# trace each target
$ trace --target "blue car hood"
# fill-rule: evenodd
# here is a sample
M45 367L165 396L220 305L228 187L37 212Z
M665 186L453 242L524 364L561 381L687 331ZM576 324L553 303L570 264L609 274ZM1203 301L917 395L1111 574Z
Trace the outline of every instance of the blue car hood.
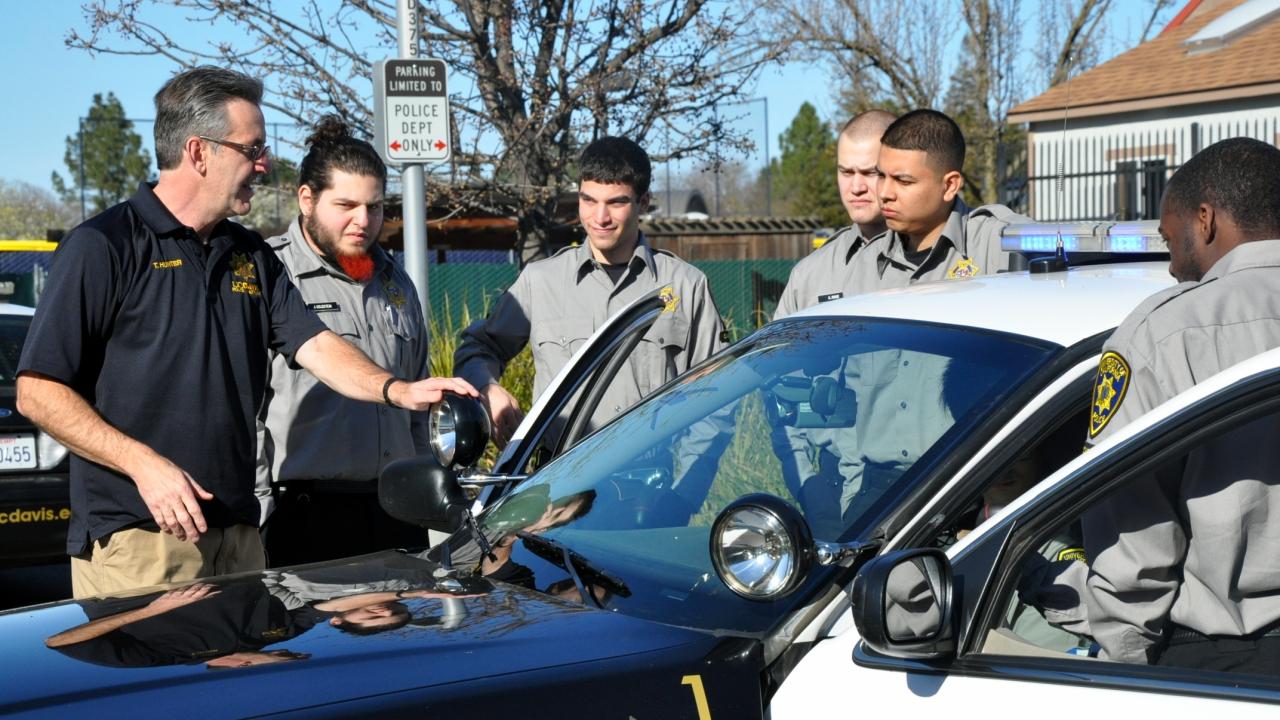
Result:
M70 601L0 613L0 716L31 714L54 716L180 716L236 717L323 707L384 695L474 685L494 690L511 678L549 672L561 678L586 669L633 662L653 667L655 654L670 654L678 665L694 668L723 638L586 607L525 588L479 578L440 581L435 563L388 551L345 561L213 579L198 585L119 598ZM333 609L393 593L381 610L401 605L408 624L362 633L336 627ZM264 659L274 663L222 669L216 666L239 657Z

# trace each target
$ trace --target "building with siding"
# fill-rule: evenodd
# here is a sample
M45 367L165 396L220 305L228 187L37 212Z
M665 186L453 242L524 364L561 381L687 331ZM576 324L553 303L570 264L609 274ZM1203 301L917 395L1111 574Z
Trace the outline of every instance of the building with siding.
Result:
M1012 109L1008 122L1028 125L1026 206L1028 214L1042 221L1151 219L1158 216L1160 198L1171 172L1202 148L1226 137L1247 136L1280 145L1280 0L1191 0L1157 37Z

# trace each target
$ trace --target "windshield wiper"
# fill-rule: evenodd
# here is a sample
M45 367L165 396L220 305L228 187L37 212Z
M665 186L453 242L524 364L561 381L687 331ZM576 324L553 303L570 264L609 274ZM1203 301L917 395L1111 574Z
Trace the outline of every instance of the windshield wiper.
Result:
M530 551L542 558L566 570L575 584L584 601L588 599L598 608L604 609L602 603L590 589L599 585L621 597L631 597L631 591L625 582L594 564L582 555L555 540L522 530L516 532L516 536L523 540ZM584 575L594 582L588 583L583 580Z

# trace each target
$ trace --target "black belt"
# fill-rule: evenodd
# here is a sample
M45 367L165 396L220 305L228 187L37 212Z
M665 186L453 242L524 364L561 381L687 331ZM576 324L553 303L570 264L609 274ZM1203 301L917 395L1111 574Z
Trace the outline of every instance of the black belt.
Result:
M1219 640L1256 640L1269 637L1280 637L1280 621L1263 628L1248 634L1239 636L1223 635L1208 635L1181 625L1173 624L1172 629L1168 634L1168 645L1178 645Z

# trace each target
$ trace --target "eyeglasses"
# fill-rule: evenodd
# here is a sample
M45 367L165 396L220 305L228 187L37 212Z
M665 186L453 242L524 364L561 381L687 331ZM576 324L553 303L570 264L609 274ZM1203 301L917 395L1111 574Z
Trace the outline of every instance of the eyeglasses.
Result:
M257 162L267 155L269 151L269 146L265 144L257 144L247 145L223 139L219 139L206 136L197 136L199 139L228 147L240 153L252 162Z

